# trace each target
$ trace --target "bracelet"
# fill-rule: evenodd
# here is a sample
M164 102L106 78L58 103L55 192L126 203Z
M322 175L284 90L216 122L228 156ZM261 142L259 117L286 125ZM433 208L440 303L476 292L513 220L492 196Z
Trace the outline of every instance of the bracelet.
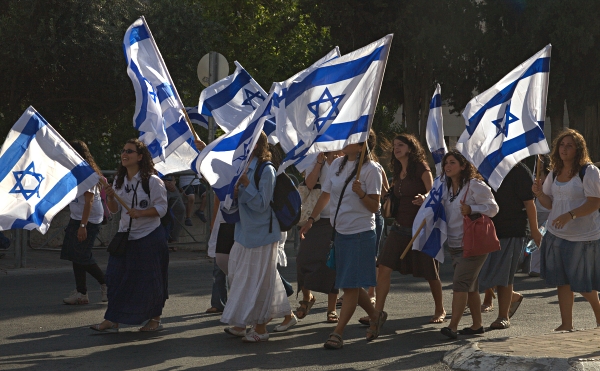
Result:
M321 162L317 161L317 164L323 165L325 162L326 161Z
M366 191L363 196L358 199L364 199L366 197L367 193Z
M312 220L312 222L315 222L315 218L314 218L311 216L309 216L307 220L308 222L308 220Z

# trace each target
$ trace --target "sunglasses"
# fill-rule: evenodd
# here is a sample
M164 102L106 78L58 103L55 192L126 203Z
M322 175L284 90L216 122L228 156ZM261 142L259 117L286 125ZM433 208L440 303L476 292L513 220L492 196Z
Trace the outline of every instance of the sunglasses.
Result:
M130 154L134 153L138 153L137 151L130 149L122 149L121 152L121 154L125 153Z

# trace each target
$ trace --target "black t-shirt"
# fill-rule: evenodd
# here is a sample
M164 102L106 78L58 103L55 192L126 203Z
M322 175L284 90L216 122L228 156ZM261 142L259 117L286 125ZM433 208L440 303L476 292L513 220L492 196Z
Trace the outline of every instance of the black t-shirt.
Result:
M530 235L530 230L527 215L523 201L533 200L534 196L531 188L533 183L531 171L522 163L517 163L506 176L497 192L492 189L492 192L499 207L499 211L496 216L492 218L498 238L523 237Z

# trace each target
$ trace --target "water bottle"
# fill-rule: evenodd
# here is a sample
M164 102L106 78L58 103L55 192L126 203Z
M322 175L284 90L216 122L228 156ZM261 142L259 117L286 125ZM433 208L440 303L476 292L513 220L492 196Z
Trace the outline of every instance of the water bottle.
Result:
M525 248L527 254L531 254L533 252L538 249L538 247L535 242L531 239ZM546 221L540 226L539 230L543 238L546 232L546 225L547 221Z

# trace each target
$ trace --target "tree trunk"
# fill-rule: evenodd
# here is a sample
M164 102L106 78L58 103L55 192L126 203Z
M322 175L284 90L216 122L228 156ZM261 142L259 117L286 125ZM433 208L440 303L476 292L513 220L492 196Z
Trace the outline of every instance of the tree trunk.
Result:
M403 84L404 98L403 111L405 116L407 132L419 136L419 93L418 72L411 59L411 53L405 52L404 54L403 69Z
M586 141L587 147L591 158L594 163L600 161L600 102L592 106L588 106L585 110L584 125L584 132L582 132Z

